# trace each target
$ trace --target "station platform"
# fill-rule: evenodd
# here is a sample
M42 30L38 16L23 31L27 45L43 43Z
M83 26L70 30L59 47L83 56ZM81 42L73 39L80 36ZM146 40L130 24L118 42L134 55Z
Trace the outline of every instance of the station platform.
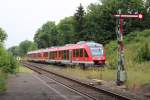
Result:
M0 100L90 100L82 96L62 86L58 84L52 80L48 80L40 75L36 73L32 72L34 73L19 73L15 75L11 75L8 80L7 89L4 93L0 94Z

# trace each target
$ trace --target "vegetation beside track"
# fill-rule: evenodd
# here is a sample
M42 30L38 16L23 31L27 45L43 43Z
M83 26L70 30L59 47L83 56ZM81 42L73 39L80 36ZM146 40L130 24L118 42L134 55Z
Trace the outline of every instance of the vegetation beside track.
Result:
M16 67L17 69L18 64L14 57L13 57L11 53L10 53L5 49L3 43L4 45L4 40L6 39L7 35L4 30L3 31L0 27L0 92L4 91L6 88L5 83L6 85L7 74L10 73L15 73L16 71Z
M5 83L6 85L7 74L2 72L1 70L0 72L0 92L1 92L6 90L6 86Z
M17 72L22 73L32 73L33 71L27 68L20 65L17 70Z
M128 77L127 85L132 87L136 85L139 85L150 84L150 77L149 79L150 73L150 46L149 42L150 38L150 30L145 30L141 32L133 32L126 36L125 39L125 66L127 71ZM116 41L113 41L106 45L107 59L107 64L109 69L116 69L117 63L117 45Z
M74 68L69 68L69 67L65 69L60 70L62 71L62 73L66 74L71 75L82 78L83 79L98 79L108 81L116 80L116 70L107 68L92 68L87 70L83 70L78 67ZM128 80L126 84L127 88L130 89L134 89L141 86L145 85L150 84L150 80L148 76L150 75L150 73L148 72L140 71L132 70L133 69L127 71L128 76Z

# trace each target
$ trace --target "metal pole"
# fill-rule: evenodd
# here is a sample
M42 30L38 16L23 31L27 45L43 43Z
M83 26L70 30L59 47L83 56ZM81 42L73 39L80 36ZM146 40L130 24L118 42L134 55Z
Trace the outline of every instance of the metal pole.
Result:
M123 19L120 17L118 17L116 21L116 26L117 24L116 29L117 38L118 46L118 59L117 74L117 83L116 81L117 85L121 85L124 84L124 83L127 79L127 77L124 65L124 51L123 36ZM121 14L121 10L119 10L119 14Z

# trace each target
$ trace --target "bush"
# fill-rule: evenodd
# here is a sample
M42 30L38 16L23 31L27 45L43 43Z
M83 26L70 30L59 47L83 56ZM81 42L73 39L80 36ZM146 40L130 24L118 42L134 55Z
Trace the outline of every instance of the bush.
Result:
M8 53L5 49L1 47L0 50L0 70L4 71L2 72L10 73L14 73L17 66L17 63L15 59L12 55L13 54Z
M150 61L150 49L148 43L146 42L138 51L137 57L137 61L141 62L146 61Z

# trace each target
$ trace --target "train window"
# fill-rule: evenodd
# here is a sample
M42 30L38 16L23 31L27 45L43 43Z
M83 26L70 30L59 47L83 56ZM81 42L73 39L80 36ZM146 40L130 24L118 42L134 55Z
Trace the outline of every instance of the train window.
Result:
M54 52L52 52L52 59L54 59Z
M52 59L56 58L55 57L55 52L54 53L53 51L52 56L53 54Z
M49 59L51 59L51 52L49 52Z
M38 53L38 57L41 57L41 55L42 54Z
M64 51L62 51L62 59L64 59Z
M73 50L73 57L75 57L75 50Z
M49 59L51 59L51 52L49 52Z
M59 57L61 57L61 51L58 51Z
M80 56L79 55L79 49L76 49L76 57Z
M54 55L54 59L57 58L57 52L55 50Z
M32 56L32 58L35 58L35 53L33 53Z
M64 49L63 55L63 59L66 59L66 51Z
M61 51L61 58L63 58L63 51Z
M51 59L51 52L49 52L49 59Z
M55 52L53 52L53 60L55 57Z
M69 57L69 50L67 50L66 53L66 58L68 61Z
M32 57L35 58L35 53L33 53Z
M34 57L37 58L38 57L38 53L35 53Z
M84 51L84 57L88 57L88 55L85 49Z
M54 59L55 55L54 52L50 52L50 59Z
M80 57L83 57L83 49L79 49L80 55Z
M38 58L38 53L36 53L35 56L35 58Z
M44 57L48 57L48 52L44 52Z

